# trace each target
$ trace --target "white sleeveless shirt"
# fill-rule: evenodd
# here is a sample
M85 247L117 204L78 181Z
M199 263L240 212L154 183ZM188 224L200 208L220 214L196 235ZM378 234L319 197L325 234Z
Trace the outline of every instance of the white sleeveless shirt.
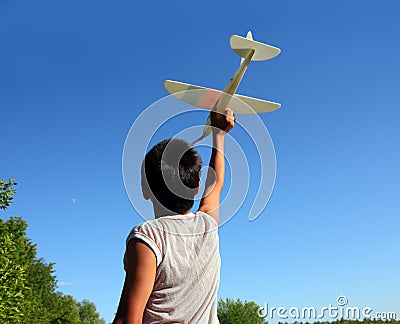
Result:
M157 265L154 287L146 306L143 317L143 323L209 323L214 324L219 323L217 316L217 293L220 275L220 263L218 229L217 222L210 216L202 212L198 212L182 215L166 216L144 222L134 227L127 238L126 243L133 239L139 239L148 245L155 254Z

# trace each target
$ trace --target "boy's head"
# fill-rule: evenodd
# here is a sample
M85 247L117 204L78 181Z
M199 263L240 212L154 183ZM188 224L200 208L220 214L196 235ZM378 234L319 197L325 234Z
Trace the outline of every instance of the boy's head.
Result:
M173 213L183 214L189 211L192 207L194 203L194 197L197 193L199 185L202 162L200 155L190 144L183 140L171 138L163 141L155 145L145 156L142 166L142 188L145 199L152 199L153 204L157 204Z

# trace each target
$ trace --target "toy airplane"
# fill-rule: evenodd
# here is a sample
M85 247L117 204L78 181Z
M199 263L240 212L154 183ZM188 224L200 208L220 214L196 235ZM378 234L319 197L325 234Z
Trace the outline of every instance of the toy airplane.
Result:
M235 93L242 78L251 60L252 61L259 61L268 60L273 58L280 54L280 49L269 45L258 42L253 40L250 30L245 38L237 35L230 36L230 46L238 55L242 57L240 66L222 91L170 80L164 81L164 88L171 94L177 98L185 102L198 107L211 110L215 109L222 113L228 105L232 109L235 114L258 114L277 110L281 105L277 103L236 94ZM195 141L191 144L193 145L200 141L207 136L211 134L210 119L208 118L202 135Z

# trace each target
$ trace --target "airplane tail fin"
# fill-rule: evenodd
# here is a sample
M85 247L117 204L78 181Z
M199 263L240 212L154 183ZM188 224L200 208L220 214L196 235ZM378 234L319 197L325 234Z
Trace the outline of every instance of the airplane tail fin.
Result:
M246 36L246 40L247 39L253 40L252 33L253 32L249 31L248 32ZM244 57L242 57L240 63L241 65L244 60Z

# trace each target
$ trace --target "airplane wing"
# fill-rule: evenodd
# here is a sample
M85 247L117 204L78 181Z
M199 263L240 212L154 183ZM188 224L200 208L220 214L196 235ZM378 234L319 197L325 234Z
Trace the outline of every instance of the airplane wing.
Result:
M273 102L241 95L235 94L233 99L240 99L238 100L232 100L229 107L237 114L252 114L256 113L257 114L275 111L281 107L281 104ZM244 105L243 106L243 102L247 104L248 105ZM246 106L250 106L252 108L250 109Z
M176 81L166 80L164 83L164 88L175 97L189 104L205 109L212 110L220 97L225 94L219 90L198 86ZM229 106L235 114L258 114L267 112L271 112L280 108L281 104L264 100L236 94L234 94L230 102Z
M193 85L181 82L166 80L164 83L164 88L171 94L175 97L189 104L205 109L212 110L221 95L221 91L203 87Z

